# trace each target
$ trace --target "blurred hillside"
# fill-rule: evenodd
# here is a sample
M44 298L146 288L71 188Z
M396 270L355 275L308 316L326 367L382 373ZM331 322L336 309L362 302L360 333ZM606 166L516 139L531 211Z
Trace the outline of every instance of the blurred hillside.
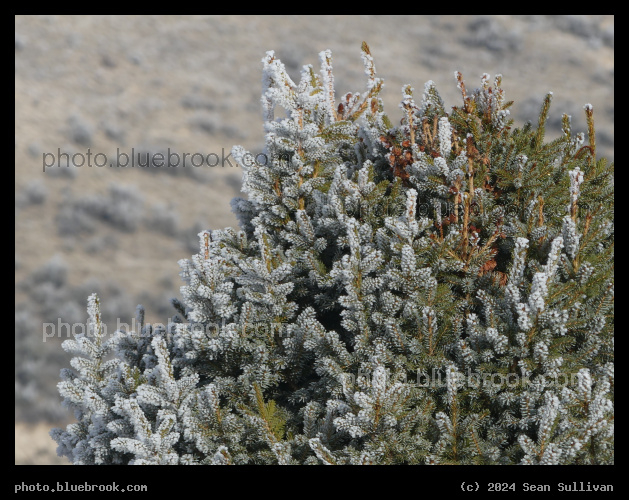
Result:
M318 52L332 50L337 96L366 88L359 46L364 39L370 45L379 76L386 82L383 97L390 116L395 118L403 84L410 83L420 96L426 80L434 80L448 107L460 103L453 71L461 71L470 90L479 84L481 73L502 74L507 98L516 100L510 112L518 127L527 120L536 121L544 94L553 90L549 136L558 135L563 112L572 115L573 131L586 131L583 104L593 104L599 155L613 159L614 131L614 16L61 16L17 16L15 24L15 260L16 422L35 423L70 419L56 391L60 368L70 365L59 344L67 336L42 340L42 323L84 323L87 296L94 291L102 297L104 320L112 332L118 320L130 323L138 302L147 308L147 322L166 322L174 312L168 301L179 294L178 260L196 253L198 231L237 225L228 201L239 193L242 172L237 167L161 168L41 168L44 153L104 153L110 161L118 152L152 154L166 152L226 156L236 143L254 152L262 151L263 135L260 102L262 56L273 49L296 81L303 63L319 67ZM16 448L16 461L35 463L51 463L44 452L19 460ZM20 425L20 435L35 427ZM54 449L53 441L40 445Z

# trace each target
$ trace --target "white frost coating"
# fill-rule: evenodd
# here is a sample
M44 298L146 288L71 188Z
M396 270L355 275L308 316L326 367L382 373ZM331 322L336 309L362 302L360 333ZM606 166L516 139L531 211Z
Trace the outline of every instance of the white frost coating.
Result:
M331 62L332 58L331 52L329 49L319 53L319 57L321 62L321 72L323 85L325 93L325 98L326 106L331 121L334 121L335 113L334 75L333 75Z
M420 115L424 115L427 109L431 106L438 109L443 107L443 103L440 99L440 97L436 89L434 81L430 80L425 83L424 88L424 92L422 98L422 102L420 110Z
M414 221L416 218L416 211L417 191L412 188L407 191L406 210L406 217L408 222Z
M540 362L545 362L548 357L549 350L546 342L542 341L537 343L534 347L533 351L535 361Z
M553 240L546 265L544 267L544 272L549 280L552 279L556 271L558 265L560 253L563 246L563 239L560 235Z
M510 276L510 282L515 285L519 284L522 278L525 267L526 252L529 244L529 240L522 237L517 237L513 257L513 261Z
M545 306L544 300L548 292L547 287L547 276L544 272L534 274L531 290L529 297L529 305L531 310L539 314L544 310Z
M590 401L591 399L592 381L589 370L587 368L583 368L578 371L577 377L577 385L576 392L580 399L586 401Z
M404 109L411 108L415 108L415 103L412 94L414 92L414 88L408 85L404 85L402 88L402 92L403 98L401 104L400 102L400 107Z
M316 438L311 438L308 443L310 447L316 455L318 459L322 461L324 465L332 465L335 463L329 460L333 457L331 451L324 446L321 442L319 438Z
M539 410L540 423L539 424L539 441L542 442L549 438L552 428L560 407L559 399L553 394L549 392L544 393L545 403Z
M518 318L517 322L520 329L526 331L530 329L532 325L529 315L530 309L528 305L523 303L519 303L517 307Z
M275 58L274 51L268 51L265 58L262 59L263 65L263 88L261 101L263 105L263 117L267 122L273 120L274 108L275 104L279 104L288 110L294 108L294 103L292 97L292 92L296 85L290 78L287 73L284 65L280 60Z
M441 174L447 177L449 173L449 168L446 161L443 157L438 157L434 159L434 164L438 169Z
M361 53L361 55L365 68L365 73L368 77L367 87L370 91L380 83L381 83L381 79L375 77L376 71L374 60L372 56L363 50Z
M570 181L570 188L571 206L577 202L580 191L580 186L583 182L584 179L583 174L577 166L573 171L569 171Z
M89 335L94 335L98 340L102 335L102 320L100 314L100 303L97 294L93 293L88 298L88 304L87 311L90 319L89 326L92 331L87 334Z
M419 232L419 224L416 217L417 209L417 197L418 195L415 189L412 188L407 191L407 195L405 217L407 223L412 236L416 236Z
M451 362L446 369L447 400L448 404L452 405L456 396L459 379L459 375L457 371L456 366Z
M456 80L457 80L457 87L460 91L461 89L461 83L459 79L461 72L457 71L454 71L454 75Z
M440 147L441 155L446 159L449 155L451 150L452 132L451 127L449 121L447 117L443 117L439 119L439 135Z
M386 392L387 373L384 367L378 366L373 373L372 382L372 386L374 394L376 400L381 400L385 398Z
M576 225L570 216L565 216L563 220L562 232L562 236L564 240L565 244L566 251L572 260L574 259L579 248L580 237L576 230Z

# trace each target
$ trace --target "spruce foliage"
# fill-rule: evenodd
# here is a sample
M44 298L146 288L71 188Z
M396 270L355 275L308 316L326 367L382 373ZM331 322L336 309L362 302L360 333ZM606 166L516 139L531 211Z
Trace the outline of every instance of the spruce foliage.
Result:
M138 306L138 330L103 336L97 296L88 299L92 334L64 342L64 347L77 355L59 386L66 405L74 409L78 423L51 431L61 453L77 464L604 464L613 463L613 166L597 157L592 106L585 105L589 133L574 133L565 114L562 137L546 142L544 132L553 93L543 99L538 122L514 129L500 76L482 75L479 87L469 91L460 72L454 75L463 100L448 111L433 82L428 81L418 102L410 85L402 88L401 114L390 120L378 95L382 87L368 45L362 44L367 90L336 97L330 51L320 53L321 71L305 65L296 84L272 51L264 56L262 101L266 139L265 154L256 156L237 146L232 153L243 170L243 197L231 201L241 227L201 232L199 253L181 262L182 300L172 300L178 313L167 326L144 325L142 306Z

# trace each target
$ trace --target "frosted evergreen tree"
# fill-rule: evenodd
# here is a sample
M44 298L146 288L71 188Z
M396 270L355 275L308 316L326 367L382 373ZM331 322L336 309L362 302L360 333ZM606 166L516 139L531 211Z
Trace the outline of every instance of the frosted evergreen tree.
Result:
M62 454L81 464L613 464L613 165L597 158L592 105L585 105L588 134L573 134L569 116L563 115L563 135L547 143L544 132L553 93L546 95L537 123L514 128L500 78L482 74L479 87L469 92L460 73L454 74L463 102L448 110L431 80L417 103L411 86L402 87L401 119L389 120L378 93L382 89L369 48L363 43L362 54L367 80L366 91L336 96L330 51L320 53L321 70L305 65L296 84L272 51L264 56L262 102L266 140L264 155L256 155L236 146L232 153L243 170L243 197L231 201L241 227L200 232L200 253L181 261L182 300L172 299L178 314L164 327L145 324L139 305L136 331L103 335L97 296L89 297L90 331L63 344L76 355L59 386L66 405L73 409L78 422L51 432Z

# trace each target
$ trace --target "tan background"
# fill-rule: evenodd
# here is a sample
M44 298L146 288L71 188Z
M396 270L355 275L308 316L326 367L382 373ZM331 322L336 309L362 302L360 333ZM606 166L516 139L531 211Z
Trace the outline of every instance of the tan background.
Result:
M267 50L274 50L296 81L302 64L313 64L318 71L318 51L332 49L337 96L365 89L360 47L363 39L370 45L379 76L385 79L384 99L390 116L397 117L401 85L412 84L419 102L425 81L433 79L448 107L460 103L453 72L462 71L469 89L478 85L481 73L502 73L507 98L517 101L510 111L518 124L536 119L544 93L554 91L549 135L557 134L562 113L572 114L574 131L586 131L582 107L588 102L594 105L599 154L613 158L614 16L356 16L17 16L15 46L16 401L16 463L60 463L47 432L54 421L68 420L70 416L60 407L55 387L60 367L68 366L58 338L42 343L42 323L85 319L85 299L93 290L101 293L106 320L130 321L137 303L146 305L148 322L165 321L172 312L167 300L179 293L178 260L193 254L198 230L237 224L228 201L238 193L241 174L238 168L202 168L176 172L77 168L69 172L42 172L43 152L102 152L112 158L118 148L127 153L134 150L218 153L239 144L254 152L262 151L263 135L260 106L261 60ZM127 188L118 198L112 197L111 185Z

